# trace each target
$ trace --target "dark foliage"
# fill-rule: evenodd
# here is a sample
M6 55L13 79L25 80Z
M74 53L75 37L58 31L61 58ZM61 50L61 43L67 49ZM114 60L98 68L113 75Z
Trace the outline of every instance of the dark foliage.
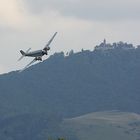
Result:
M125 50L121 48L116 48L104 51L99 50L91 51L84 51L70 55L65 57L63 53L59 53L55 54L45 61L33 66L21 73L18 73L18 71L5 74L0 76L0 112L1 120L14 116L25 114L40 114L42 113L49 114L53 112L55 116L61 116L61 118L67 118L77 116L91 112L96 111L112 110L116 110L132 112L140 113L140 49L135 49ZM5 134L10 133L5 130ZM25 120L27 124L28 121Z

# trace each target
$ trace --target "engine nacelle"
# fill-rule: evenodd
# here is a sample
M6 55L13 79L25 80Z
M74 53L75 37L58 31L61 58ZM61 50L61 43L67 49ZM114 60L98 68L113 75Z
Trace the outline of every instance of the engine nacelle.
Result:
M42 61L42 57L36 57L36 59L34 60Z

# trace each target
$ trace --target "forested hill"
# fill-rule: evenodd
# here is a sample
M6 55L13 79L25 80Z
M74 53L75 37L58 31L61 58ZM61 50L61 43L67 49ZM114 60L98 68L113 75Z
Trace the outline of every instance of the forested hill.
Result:
M105 42L100 45L95 47L97 48L93 51L83 50L81 52L75 53L71 52L66 56L62 53L56 53L43 62L36 65L32 66L26 70L21 73L17 71L6 74L0 76L0 114L1 118L29 113L48 113L52 112L57 114L65 118L69 117L73 117L88 113L95 111L114 110L126 111L131 112L140 113L140 48L135 48L131 45L121 42L117 44L110 45Z

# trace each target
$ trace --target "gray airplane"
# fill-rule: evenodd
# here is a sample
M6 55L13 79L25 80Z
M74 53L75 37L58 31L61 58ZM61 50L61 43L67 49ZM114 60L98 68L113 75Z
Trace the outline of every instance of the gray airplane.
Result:
M42 56L47 55L49 50L50 50L50 45L53 40L55 37L57 33L56 31L55 33L52 37L48 42L45 47L41 50L33 51L30 52L31 48L30 48L25 52L22 50L20 50L20 53L23 55L17 60L19 61L23 58L27 56L28 57L34 57L34 58L25 68L20 71L21 72L27 68L32 64L37 61L42 61Z

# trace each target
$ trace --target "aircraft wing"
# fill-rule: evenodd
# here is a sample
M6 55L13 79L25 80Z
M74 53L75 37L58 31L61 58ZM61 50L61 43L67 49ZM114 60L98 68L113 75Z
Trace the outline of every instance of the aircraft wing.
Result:
M34 59L27 65L21 70L18 72L22 72L29 67L29 66L37 61L36 58Z
M48 42L44 48L43 50L46 50L47 46L48 48L49 46L55 37L57 33L56 31L55 33L52 37Z

